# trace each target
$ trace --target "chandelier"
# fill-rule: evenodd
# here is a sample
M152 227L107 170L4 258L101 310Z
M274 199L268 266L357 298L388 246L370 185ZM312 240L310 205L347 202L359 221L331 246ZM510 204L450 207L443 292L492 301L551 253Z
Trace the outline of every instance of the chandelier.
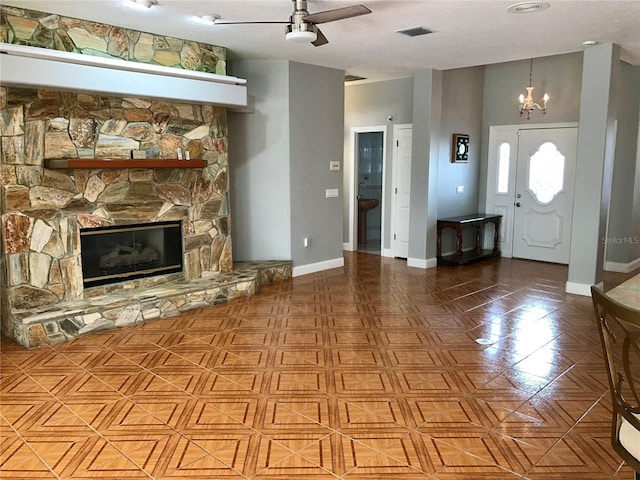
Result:
M529 85L526 89L527 93L525 98L524 94L520 94L519 99L519 112L521 117L526 111L527 119L530 119L530 112L534 111L536 108L542 111L544 115L546 112L546 108L549 97L546 92L543 97L543 102L542 106L534 102L532 94L534 88L532 85L532 71L533 59L531 59L530 64L529 81Z

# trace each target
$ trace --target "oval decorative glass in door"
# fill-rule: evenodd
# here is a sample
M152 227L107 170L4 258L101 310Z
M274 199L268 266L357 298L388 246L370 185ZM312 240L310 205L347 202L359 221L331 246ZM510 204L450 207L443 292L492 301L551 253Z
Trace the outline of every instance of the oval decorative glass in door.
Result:
M528 188L534 195L536 200L541 204L547 204L551 203L557 194L562 190L564 182L565 158L558 150L555 144L551 142L545 142L539 148L534 155L530 156L528 182Z

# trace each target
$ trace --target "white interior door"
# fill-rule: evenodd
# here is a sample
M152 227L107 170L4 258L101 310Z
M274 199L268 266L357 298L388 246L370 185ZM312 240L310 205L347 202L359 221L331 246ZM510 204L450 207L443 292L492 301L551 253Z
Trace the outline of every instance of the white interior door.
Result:
M513 257L568 264L569 260L576 162L577 140L577 128L561 128L553 129L519 130L515 188L512 252Z
M412 125L395 125L394 130L394 140L393 171L392 175L393 179L391 231L391 248L393 257L408 258L409 232L410 195L411 173L412 133Z

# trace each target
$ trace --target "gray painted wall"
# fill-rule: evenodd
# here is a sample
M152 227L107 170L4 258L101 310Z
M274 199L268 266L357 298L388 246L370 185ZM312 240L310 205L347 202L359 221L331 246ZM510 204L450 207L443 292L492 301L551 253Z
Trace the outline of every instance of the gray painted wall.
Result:
M387 148L385 162L385 178L387 182L385 205L391 205L391 190L393 147L393 125L412 123L413 109L412 93L413 89L413 82L411 78L370 83L350 84L345 87L344 138L344 159L343 172L349 172L352 167L351 163L350 140L350 128L387 125ZM348 242L349 228L349 200L346 195L349 191L349 176L345 173L342 188L344 193L343 200L343 242ZM382 248L390 248L390 229L386 230ZM390 207L383 221L388 225L390 221ZM394 120L387 121L390 114Z
M443 71L442 134L440 138L438 179L438 217L443 218L475 213L478 208L482 129L482 102L484 78L484 66ZM452 137L453 133L464 133L470 136L469 162L465 163L451 163ZM443 252L455 252L455 237L452 231L443 232ZM475 237L471 234L465 234L463 248L475 246ZM458 186L464 186L464 193L455 193Z
M344 71L297 63L290 63L289 89L291 218L291 238L293 267L342 258L342 171L330 171L330 161L343 161ZM340 198L325 198L325 189L340 189ZM310 237L311 245L307 249L303 245L303 237Z
M285 61L261 60L234 60L234 75L248 79L248 94L255 98L255 105L252 113L239 113L229 112L229 151L233 254L235 260L291 259L291 235L289 141L289 63Z
M440 166L438 174L439 204L438 213L439 217L446 217L474 213L477 208L480 164L482 121L482 102L484 67L477 67L443 71L443 85L442 136L440 140ZM470 135L469 163L451 163L452 137L453 133L462 133ZM460 194L456 193L456 186L464 186L464 192Z
M229 112L229 144L234 260L284 259L293 261L293 268L342 258L342 198L325 198L325 189L342 189L342 171L329 171L330 160L342 161L344 104L343 71L284 61L236 59L233 63L233 74L248 79L248 95L254 97L254 107L249 113ZM311 245L307 248L303 247L303 237L310 237Z
M634 205L634 188L640 188L636 183L638 178L638 154L637 150L638 142L638 124L640 108L640 68L621 63L620 77L621 85L617 101L618 125L612 190L614 194L611 199L606 256L607 260L613 262L628 263L640 258L640 214L637 201Z

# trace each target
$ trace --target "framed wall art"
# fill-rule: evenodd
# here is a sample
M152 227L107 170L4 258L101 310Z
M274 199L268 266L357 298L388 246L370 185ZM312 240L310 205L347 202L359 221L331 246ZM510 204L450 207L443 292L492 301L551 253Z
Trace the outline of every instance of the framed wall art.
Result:
M469 135L465 134L454 133L452 140L452 150L451 163L464 163L468 162L469 154Z

